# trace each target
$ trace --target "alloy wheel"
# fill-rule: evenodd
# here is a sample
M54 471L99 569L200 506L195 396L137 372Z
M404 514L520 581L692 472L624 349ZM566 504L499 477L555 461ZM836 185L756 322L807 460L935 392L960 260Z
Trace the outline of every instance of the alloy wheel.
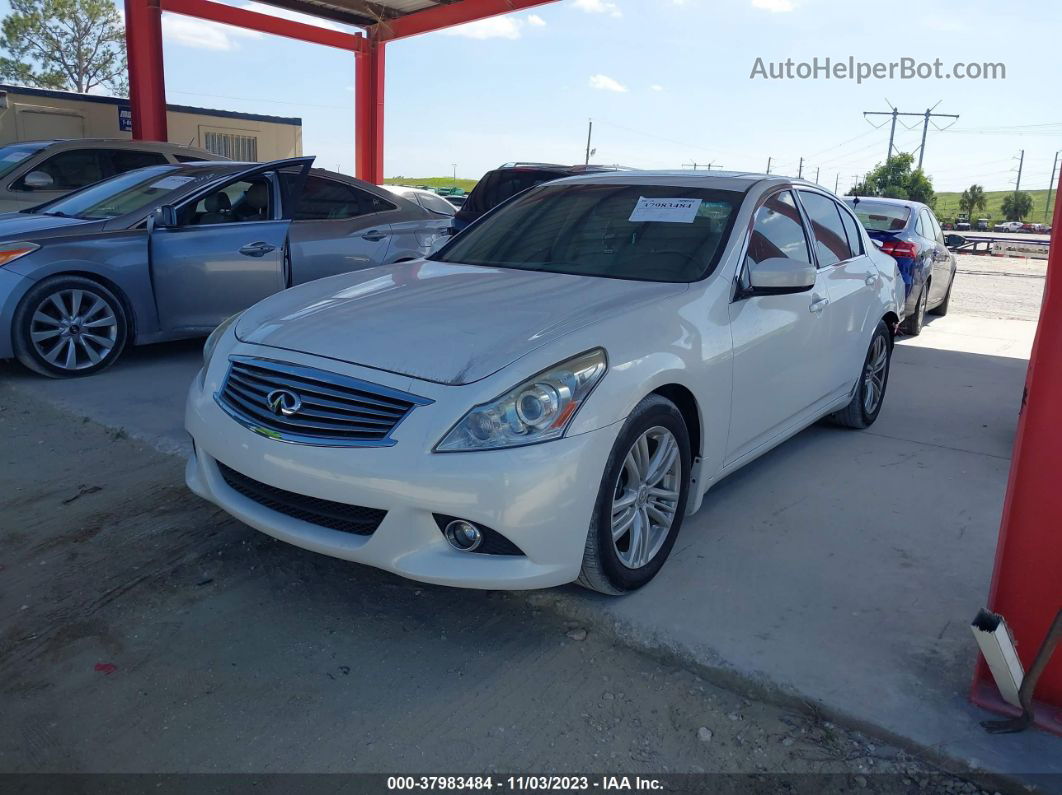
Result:
M888 361L888 345L884 336L879 334L875 337L868 355L864 375L864 388L863 405L866 415L873 415L880 403L884 393L886 368Z
M628 451L617 479L612 502L611 521L612 542L620 562L629 569L638 569L651 562L663 546L675 520L681 491L682 463L678 442L672 432L662 426L655 426L642 433Z
M68 371L82 370L99 364L110 356L117 342L118 334L118 320L110 304L97 294L83 289L69 288L59 290L45 297L34 310L30 322L30 339L38 356L52 366Z

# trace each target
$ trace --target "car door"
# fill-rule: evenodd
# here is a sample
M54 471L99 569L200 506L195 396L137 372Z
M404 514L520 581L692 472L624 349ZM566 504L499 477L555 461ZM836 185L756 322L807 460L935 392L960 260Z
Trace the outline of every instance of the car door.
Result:
M813 290L797 293L743 297L742 285L747 285L748 265L779 256L793 260L795 266L814 263L805 220L790 189L785 189L766 196L755 211L743 260L739 267L738 290L729 308L733 348L733 393L730 428L724 465L734 464L756 453L809 417L827 400L833 380L831 376L829 319L824 313L830 301L825 278L820 270Z
M830 302L823 314L828 326L829 339L824 354L832 364L830 389L831 397L837 397L850 391L862 367L872 330L880 316L875 312L880 276L878 268L865 252L857 220L846 207L824 193L808 189L800 189L798 196L808 218L820 276L824 280Z
M391 221L400 217L395 204L348 182L314 173L307 176L293 212L293 221L290 231L291 283L298 284L328 276L375 266L386 261L392 235Z
M312 157L264 164L218 180L208 188L195 194L176 208L176 226L168 227L153 226L150 236L150 261L153 287L161 326L164 330L193 332L211 329L231 315L286 287L286 246L290 220L282 209L276 170L286 165L309 167Z

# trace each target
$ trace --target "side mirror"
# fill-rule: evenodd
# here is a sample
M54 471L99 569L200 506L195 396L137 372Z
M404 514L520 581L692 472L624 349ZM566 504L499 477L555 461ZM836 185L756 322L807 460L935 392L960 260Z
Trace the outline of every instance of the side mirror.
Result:
M751 295L774 295L804 292L813 288L817 277L815 265L783 257L773 257L749 265L748 283L749 285L747 293Z
M966 244L967 240L965 237L957 234L946 234L944 237L946 247L950 249L959 247Z
M176 208L172 205L162 205L154 210L152 215L153 225L156 228L170 228L178 226Z
M44 171L36 170L28 173L22 180L22 185L29 190L42 190L54 187L54 181L51 175Z

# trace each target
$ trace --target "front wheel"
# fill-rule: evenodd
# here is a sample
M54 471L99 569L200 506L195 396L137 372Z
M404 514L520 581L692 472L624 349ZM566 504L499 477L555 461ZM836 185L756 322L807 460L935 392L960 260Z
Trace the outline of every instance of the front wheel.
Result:
M26 294L16 310L13 322L15 355L23 365L40 374L55 378L86 376L96 373L110 366L119 356L126 343L128 323L122 303L112 291L95 281L79 276L62 276L43 280Z
M605 468L587 538L581 572L577 582L587 588L607 594L617 595L638 589L650 581L662 567L674 544L684 518L690 480L691 458L689 434L682 414L672 402L658 395L650 395L640 402L628 418L615 443Z
M845 408L831 415L831 419L837 424L850 428L861 429L868 427L875 422L883 404L891 364L892 338L884 321L879 321L868 350L858 385L851 401Z

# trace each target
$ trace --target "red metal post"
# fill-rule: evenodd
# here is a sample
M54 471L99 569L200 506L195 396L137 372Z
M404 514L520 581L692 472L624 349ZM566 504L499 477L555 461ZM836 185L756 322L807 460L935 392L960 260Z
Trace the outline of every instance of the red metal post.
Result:
M385 43L371 38L366 41L367 46L356 54L355 107L355 134L356 160L355 173L358 178L378 185L383 179L384 86L385 82Z
M125 17L129 89L133 128L132 136L135 140L168 141L161 24L161 9L158 0L125 0Z
M1062 602L1062 450L1062 243L1059 239L1062 226L1062 200L1056 204L1043 303L1026 380L1025 402L1018 426L1001 525L988 607L1005 618L1015 637L1019 656L1027 671ZM1036 723L1043 728L1062 734L1062 655L1058 651L1040 678L1036 691ZM1008 713L1017 711L1002 702L983 658L978 664L971 698L982 707Z

